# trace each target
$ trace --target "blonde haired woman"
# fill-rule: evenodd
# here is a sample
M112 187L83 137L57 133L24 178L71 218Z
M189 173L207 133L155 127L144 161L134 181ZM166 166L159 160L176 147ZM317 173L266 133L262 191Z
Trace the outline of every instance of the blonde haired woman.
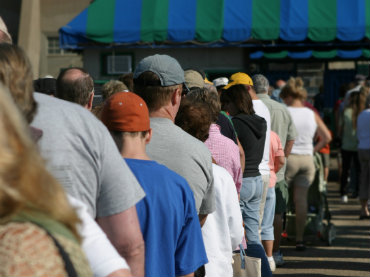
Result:
M42 159L38 153L29 133L28 128L7 90L0 84L0 276L70 276L71 274L81 276L88 276L92 274L79 244L79 237L75 226L79 221L76 214L69 204L62 188L52 176L46 170Z
M313 159L313 154L330 142L331 136L329 131L319 116L309 109L304 106L304 102L307 97L307 93L303 86L302 78L289 78L286 85L282 90L280 96L287 105L297 130L298 136L295 141L290 155L287 161L286 176L287 183L294 189L294 193L293 197L295 206L296 220L296 250L301 251L306 249L303 240L304 229L307 215L307 195L308 189L314 179L315 169ZM315 134L319 135L322 139L313 147L313 141Z

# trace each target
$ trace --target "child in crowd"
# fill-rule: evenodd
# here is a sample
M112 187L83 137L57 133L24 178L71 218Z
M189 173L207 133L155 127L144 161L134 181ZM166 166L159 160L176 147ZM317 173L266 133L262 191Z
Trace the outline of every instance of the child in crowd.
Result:
M276 173L285 165L285 157L284 152L279 136L275 132L271 131L270 134L270 151L269 156L270 178L269 186L267 194L266 203L264 209L264 215L262 223L261 239L268 259L271 271L275 271L276 267L272 253L273 249L274 237L274 230L273 225L276 201L275 190L276 178L277 180Z
M166 167L150 159L146 153L146 146L151 140L152 131L150 127L149 112L146 104L142 98L132 92L119 92L109 98L102 111L102 121L110 131L120 152L141 185L147 196L136 205L141 229L145 243L145 276L180 276L191 274L202 265L208 262L205 251L199 222L195 206L194 196L186 180Z

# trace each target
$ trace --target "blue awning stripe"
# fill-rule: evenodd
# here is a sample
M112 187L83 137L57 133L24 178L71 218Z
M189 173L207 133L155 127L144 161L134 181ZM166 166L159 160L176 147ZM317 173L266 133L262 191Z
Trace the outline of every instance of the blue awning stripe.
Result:
M288 41L302 41L306 39L308 31L308 0L281 0L280 19L280 35L281 39Z
M244 41L251 37L252 21L252 0L224 0L224 22L223 39L227 41L232 42Z
M337 50L337 56L341 58L348 59L353 59L361 57L363 53L362 49L357 49L359 50Z
M168 40L175 42L182 42L189 41L193 40L195 36L196 22L196 9L197 5L196 0L169 0L168 21Z
M355 0L357 1L349 0L340 0L337 5L337 38L343 41L354 41L361 40L365 35L366 24L365 5L365 0Z
M288 53L288 57L289 57L293 59L306 59L311 57L312 55L312 51L310 50L306 51L300 52L290 52Z
M60 34L59 39L61 48L78 48L78 44L81 43L87 42L88 40L86 37L87 18L88 14L88 9L85 9L76 17L66 25L61 28L60 30Z
M141 38L140 36L141 34L140 29L141 31L141 18L142 0L134 0L136 1L128 0L120 0L116 2L115 16L114 27L114 41L131 43L140 42Z

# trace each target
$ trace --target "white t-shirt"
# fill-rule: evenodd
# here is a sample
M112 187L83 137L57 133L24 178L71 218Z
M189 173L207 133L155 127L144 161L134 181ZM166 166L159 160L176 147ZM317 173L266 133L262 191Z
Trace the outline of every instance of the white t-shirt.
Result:
M217 165L213 164L213 169L214 185L216 204L216 210L211 214L209 214L205 223L202 228L203 239L209 261L205 266L206 276L211 277L217 276L228 277L233 277L232 260L232 251L236 249L241 242L244 235L244 229L242 223L243 222L236 189L235 184L231 176L227 171L227 170Z
M67 195L69 202L73 208L75 208L81 223L78 227L78 231L82 238L82 244L81 246L86 256L95 277L107 276L117 270L122 269L130 269L126 262L118 253L115 248L114 248L105 234L93 219L88 212L87 206L79 200L69 195Z
M267 124L266 137L265 141L263 157L261 162L259 166L259 170L261 175L270 175L269 162L270 141L271 121L270 113L267 107L262 101L263 100L252 100L253 104L253 107L257 115L264 118L265 119Z
M359 114L357 121L357 131L358 145L358 149L370 149L370 109L366 109Z
M301 155L313 155L313 141L314 137L317 127L317 125L314 112L308 108L304 107L288 107L289 112L290 112L298 134L294 142L291 153Z

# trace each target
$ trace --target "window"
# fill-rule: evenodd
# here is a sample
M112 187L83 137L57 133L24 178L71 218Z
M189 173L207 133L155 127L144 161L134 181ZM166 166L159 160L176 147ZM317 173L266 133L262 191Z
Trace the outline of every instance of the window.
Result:
M103 75L117 75L124 74L132 72L133 66L133 55L130 53L106 53L102 55L102 71Z
M65 50L60 48L59 43L59 38L57 37L48 37L48 54L55 55L62 55L67 53L71 53L71 51L69 50Z

